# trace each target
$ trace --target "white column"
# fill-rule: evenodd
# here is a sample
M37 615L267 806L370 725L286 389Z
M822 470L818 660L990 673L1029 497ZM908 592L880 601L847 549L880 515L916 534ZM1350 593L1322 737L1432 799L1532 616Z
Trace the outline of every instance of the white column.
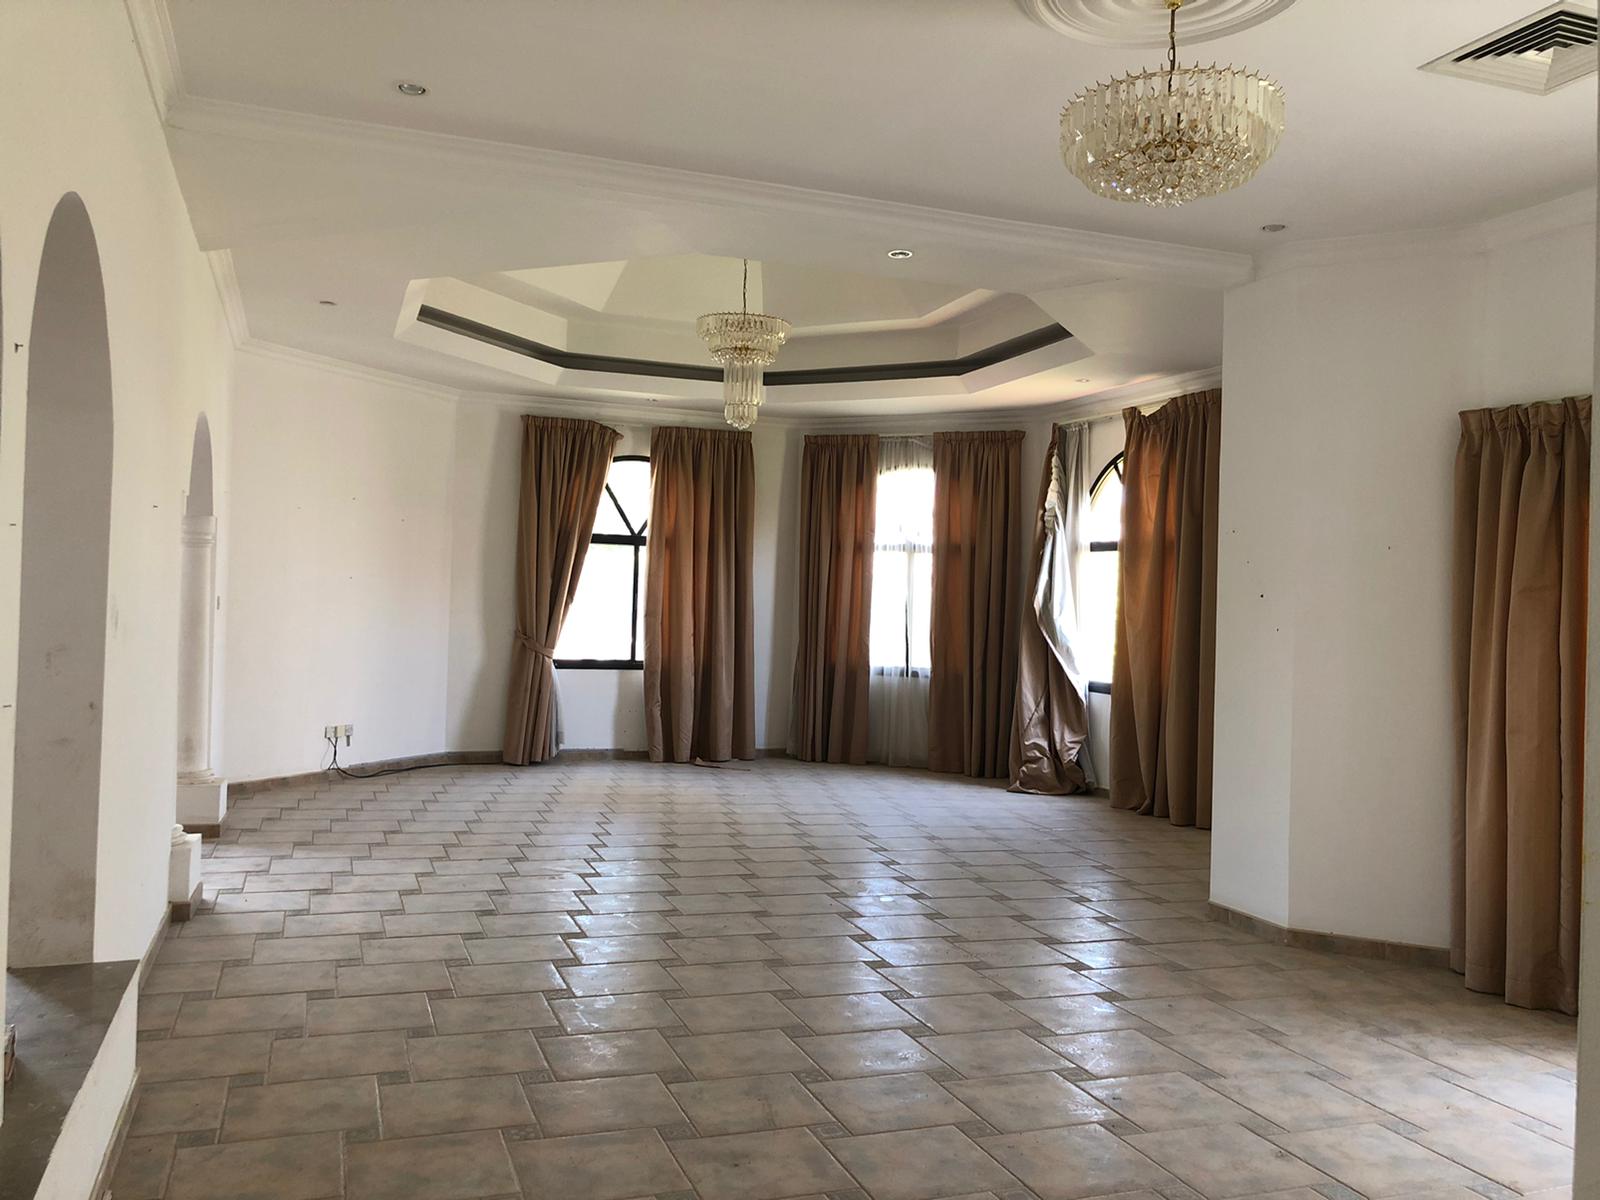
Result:
M216 517L209 515L184 515L182 525L177 719L178 821L186 825L213 825L219 822L225 809L226 783L215 778L211 768L211 717L216 558Z

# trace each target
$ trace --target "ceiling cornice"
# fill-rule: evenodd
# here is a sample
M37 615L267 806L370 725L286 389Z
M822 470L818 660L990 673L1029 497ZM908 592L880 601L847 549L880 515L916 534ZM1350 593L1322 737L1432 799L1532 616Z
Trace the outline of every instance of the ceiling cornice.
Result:
M254 338L249 338L237 346L239 353L251 356L331 373L363 382L410 392L432 399L451 401L460 400L464 395L456 389L424 382L413 377Z
M285 145L316 145L343 156L385 155L414 160L416 169L480 179L501 176L510 184L654 202L755 210L798 219L825 218L868 227L881 226L885 237L919 236L933 242L943 241L1095 267L1113 275L1221 287L1247 281L1254 267L1248 255L951 211L922 206L392 126L180 95L168 106L167 125L189 133Z
M221 303L229 333L235 346L242 346L251 341L248 325L231 252L225 249L206 252L206 257Z
M183 79L172 26L166 0L123 0L155 109L160 119L164 121L174 101L184 94Z
M1597 189L1592 188L1473 224L1428 230L1397 232L1295 242L1258 255L1256 277L1263 278L1289 270L1411 258L1435 254L1473 255L1566 229L1596 224Z

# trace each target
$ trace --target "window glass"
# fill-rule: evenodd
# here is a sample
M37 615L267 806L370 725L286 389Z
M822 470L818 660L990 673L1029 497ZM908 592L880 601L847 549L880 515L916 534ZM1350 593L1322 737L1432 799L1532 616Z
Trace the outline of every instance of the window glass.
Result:
M1120 532L1123 495L1122 456L1119 452L1103 470L1093 486L1085 524L1085 544L1080 549L1079 599L1080 603L1077 655L1080 668L1091 681L1109 683L1112 677L1117 610Z
M649 461L645 458L620 458L613 461L598 508L594 532L556 650L557 665L564 667L584 667L598 664L636 666L642 665L647 525L650 503Z
M934 473L930 466L890 470L880 475L877 486L875 550L869 654L873 668L892 672L926 674L931 666L931 611Z

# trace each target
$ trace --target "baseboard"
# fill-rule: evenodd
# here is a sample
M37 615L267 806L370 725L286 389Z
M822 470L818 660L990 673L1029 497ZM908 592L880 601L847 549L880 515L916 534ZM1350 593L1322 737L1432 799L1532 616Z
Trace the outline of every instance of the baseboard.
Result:
M111 1138L101 1162L93 1189L90 1194L91 1200L114 1200L110 1189L116 1166L127 1138L138 1090L140 1070L136 1062L130 1081L129 1087L116 1120Z
M1264 940L1297 948L1419 966L1446 967L1450 965L1449 949L1286 927L1212 901L1209 906L1211 918Z
M500 750L484 750L480 751L454 751L370 761L349 765L347 769L356 773L413 769L438 766L492 764L503 762ZM312 786L349 779L335 771L325 770L229 782L230 795L246 795L262 791L303 786Z

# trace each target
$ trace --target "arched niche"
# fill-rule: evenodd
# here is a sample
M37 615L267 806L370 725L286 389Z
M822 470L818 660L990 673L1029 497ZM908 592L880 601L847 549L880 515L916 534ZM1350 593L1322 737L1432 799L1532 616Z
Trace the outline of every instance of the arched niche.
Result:
M112 382L101 266L93 226L80 196L68 192L53 211L41 255L28 348L22 525L16 734L14 758L8 958L12 968L83 962L93 959L113 453Z

